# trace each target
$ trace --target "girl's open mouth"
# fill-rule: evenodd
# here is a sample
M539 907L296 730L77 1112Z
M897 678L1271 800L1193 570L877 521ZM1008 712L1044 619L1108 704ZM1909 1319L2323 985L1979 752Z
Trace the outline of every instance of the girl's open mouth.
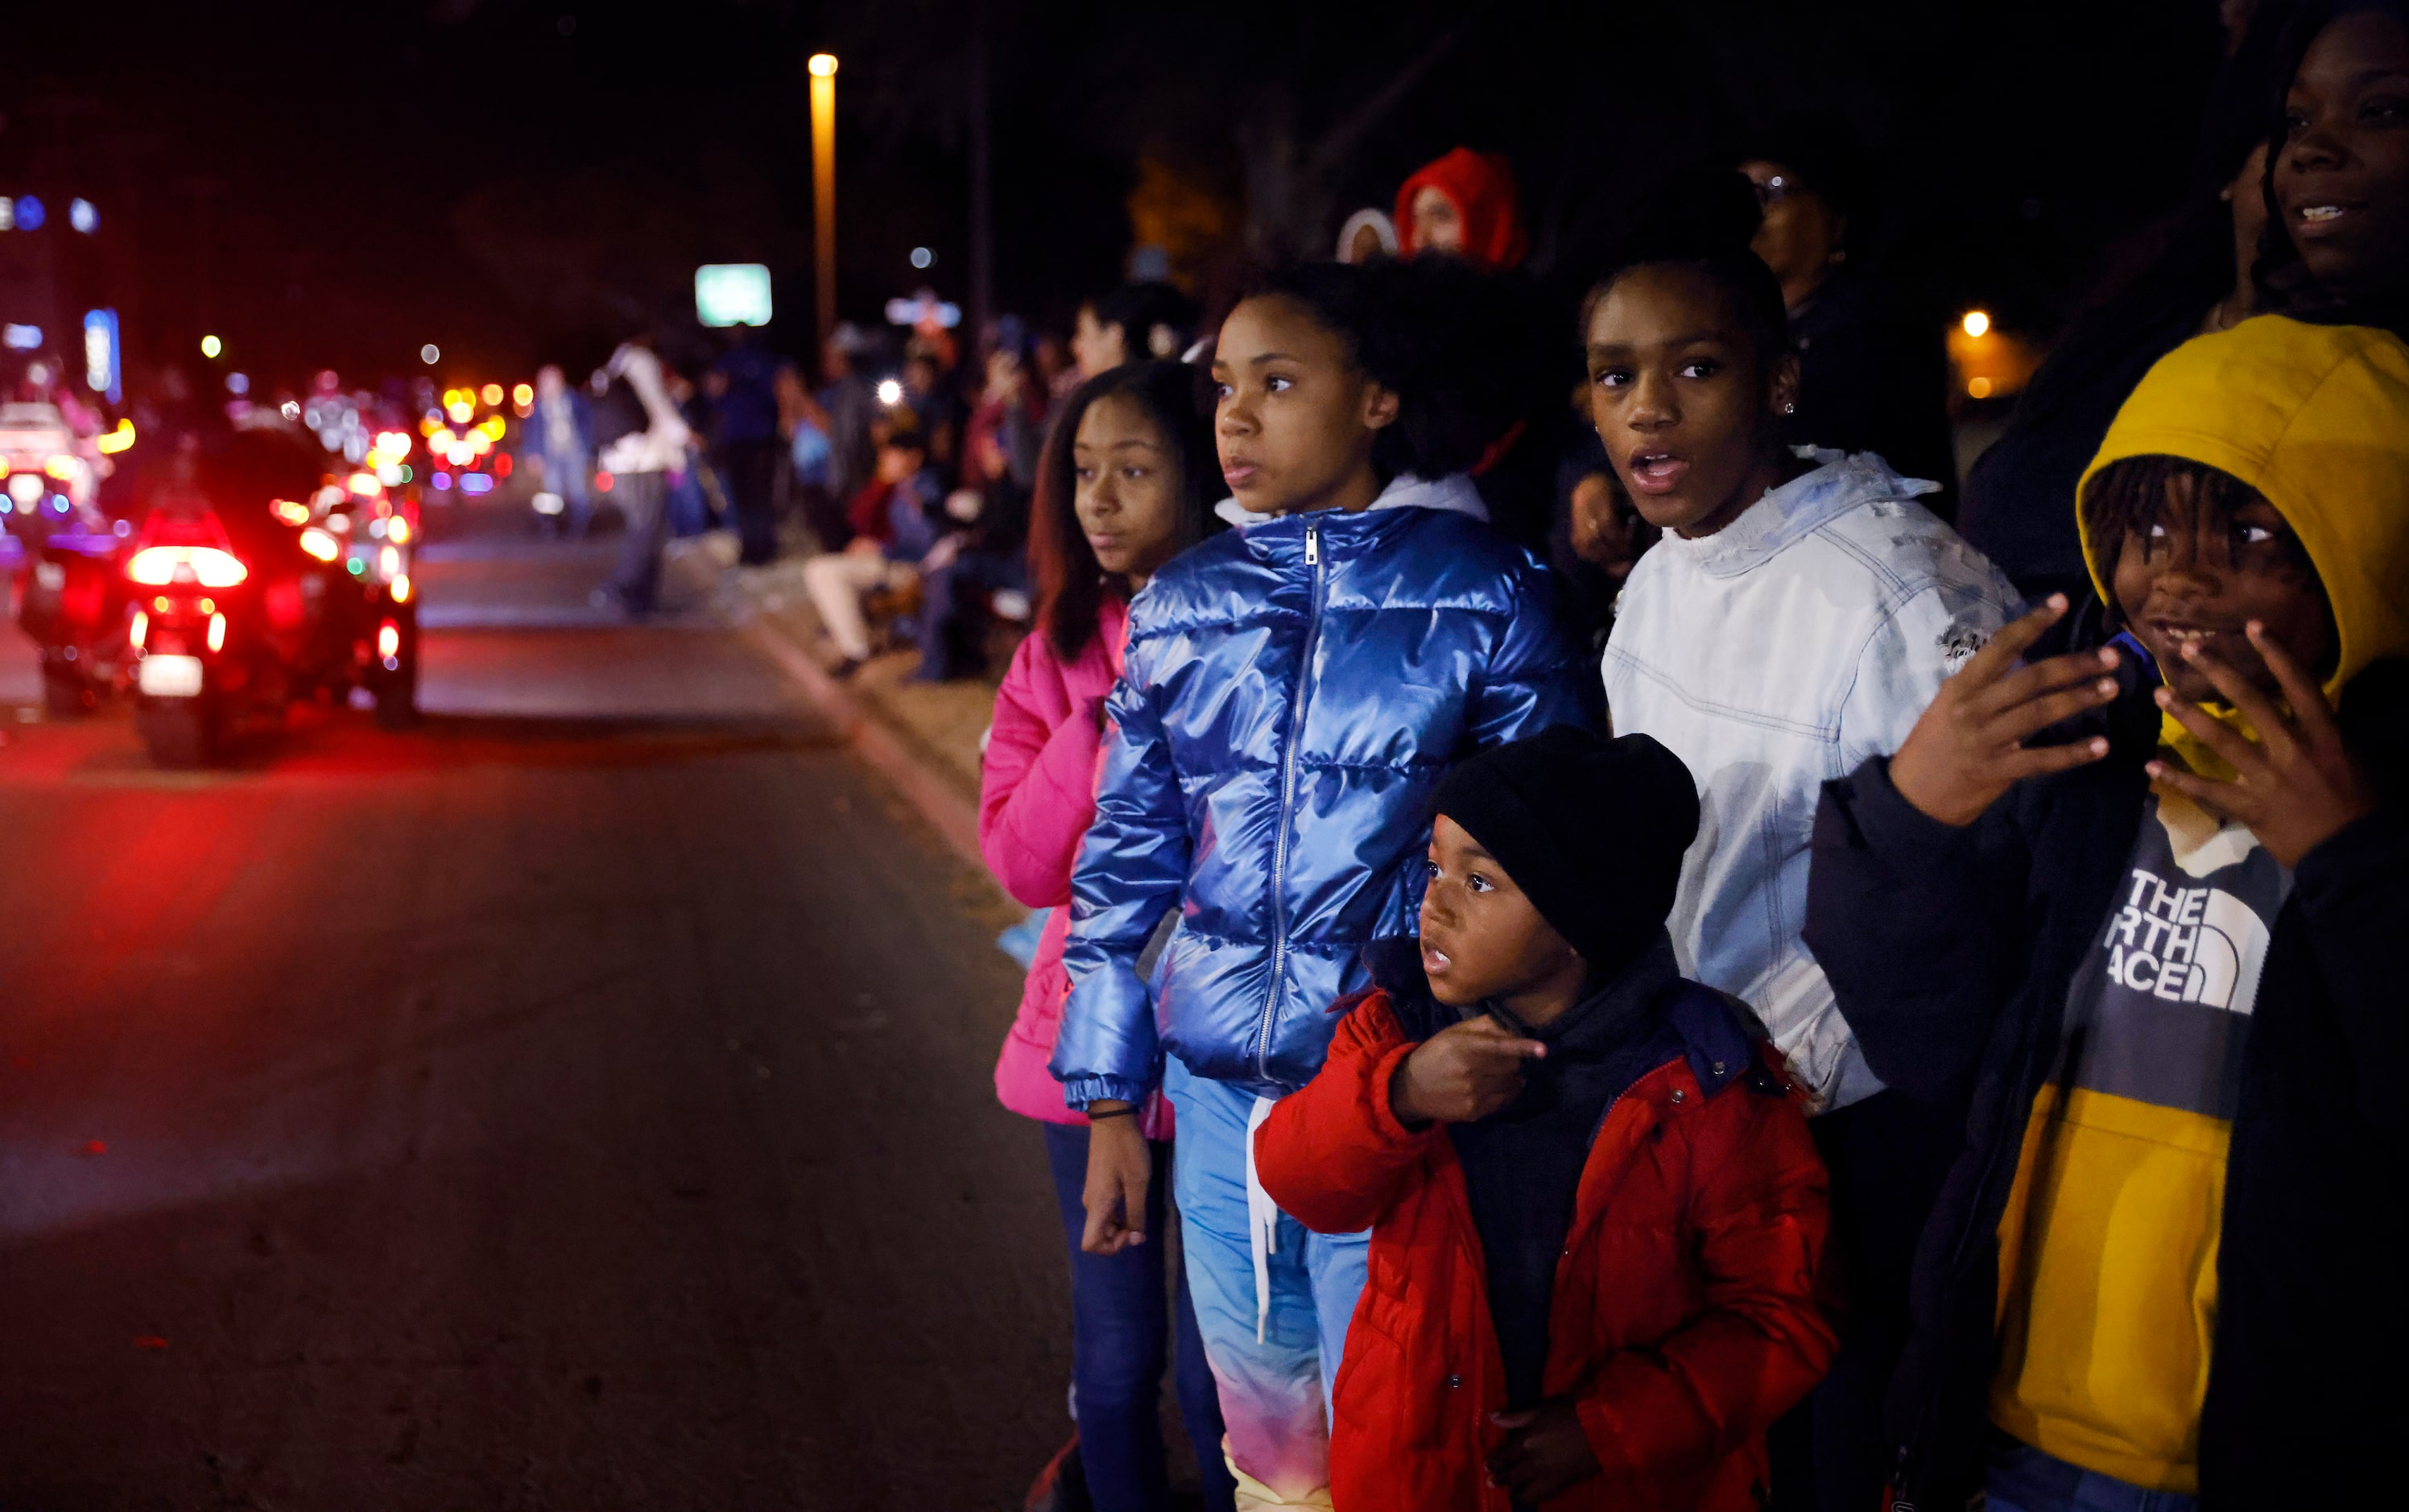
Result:
M1635 490L1652 495L1670 494L1689 471L1690 463L1667 453L1642 453L1634 456L1630 464L1630 484Z
M1450 958L1444 953L1425 943L1421 949L1421 963L1426 975L1435 978L1442 975L1451 964Z

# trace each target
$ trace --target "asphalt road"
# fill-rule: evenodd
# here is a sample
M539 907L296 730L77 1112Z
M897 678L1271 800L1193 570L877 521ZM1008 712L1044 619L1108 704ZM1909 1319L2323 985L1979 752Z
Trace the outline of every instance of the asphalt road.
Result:
M615 628L581 608L609 550L470 542L426 565L426 725L390 735L351 710L316 711L219 773L153 771L122 711L65 726L0 704L0 1508L979 1508L1009 1506L1062 1435L1069 1339L1060 1234L1035 1130L995 1107L988 1078L1018 978L991 939L1011 913L820 728L773 671L705 614ZM34 698L13 627L0 652L0 700Z

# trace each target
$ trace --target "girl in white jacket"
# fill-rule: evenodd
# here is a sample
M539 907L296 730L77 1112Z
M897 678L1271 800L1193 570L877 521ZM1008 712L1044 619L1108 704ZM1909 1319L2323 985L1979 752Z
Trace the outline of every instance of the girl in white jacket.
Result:
M1937 485L1897 477L1877 455L1784 449L1779 432L1798 391L1779 285L1747 246L1756 215L1744 180L1703 187L1705 216L1649 218L1649 243L1632 247L1593 288L1582 320L1594 421L1617 475L1640 514L1666 534L1631 572L1604 655L1603 675L1615 733L1647 733L1681 757L1700 785L1701 821L1669 924L1682 972L1748 1001L1763 1019L1805 1094L1833 1181L1835 1228L1850 1276L1854 1336L1814 1404L1813 1487L1784 1487L1783 1505L1870 1505L1882 1477L1872 1410L1902 1330L1906 1266L1934 1191L1959 1140L1950 1110L1902 1105L1868 1069L1824 975L1802 943L1810 834L1821 786L1871 756L1895 752L1943 680L2014 612L2013 589L1915 498Z

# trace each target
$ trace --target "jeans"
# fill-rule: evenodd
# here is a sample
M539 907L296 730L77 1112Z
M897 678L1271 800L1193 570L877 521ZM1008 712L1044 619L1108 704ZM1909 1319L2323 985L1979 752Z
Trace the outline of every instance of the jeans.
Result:
M657 606L663 550L669 536L666 477L658 472L635 472L616 475L612 496L627 522L619 561L610 584L629 611L647 614Z
M1207 1356L1219 1387L1231 1468L1241 1476L1238 1506L1329 1506L1328 1427L1331 1395L1349 1323L1366 1278L1368 1232L1336 1236L1315 1233L1273 1208L1262 1294L1257 1288L1255 1238L1249 1206L1248 1154L1258 1098L1239 1087L1190 1074L1174 1057L1167 1060L1164 1087L1176 1111L1175 1185L1182 1220L1187 1269Z
M2199 1499L2192 1495L2146 1490L2098 1472L2084 1470L2029 1446L2002 1436L1990 1451L1986 1480L1987 1512L2196 1512Z
M740 541L740 564L760 566L776 558L777 545L773 491L781 444L775 438L722 442L716 459Z
M1176 1286L1176 1318L1168 1318L1164 1268L1170 1145L1156 1144L1144 1244L1105 1258L1081 1251L1089 1137L1086 1125L1043 1125L1072 1265L1074 1326L1074 1401L1086 1483L1097 1512L1165 1512L1170 1495L1159 1407L1161 1386L1168 1354L1183 1418L1198 1459L1205 1507L1224 1512L1233 1506L1233 1484L1218 1453L1223 1424L1185 1277Z

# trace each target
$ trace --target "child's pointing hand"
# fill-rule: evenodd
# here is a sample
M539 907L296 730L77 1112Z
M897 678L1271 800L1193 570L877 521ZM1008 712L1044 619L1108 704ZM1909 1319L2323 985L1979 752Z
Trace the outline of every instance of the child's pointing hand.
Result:
M1390 1082L1390 1106L1400 1121L1408 1124L1472 1122L1507 1106L1522 1089L1523 1063L1547 1055L1545 1044L1515 1035L1486 1014L1451 1026L1421 1044L1399 1067Z

